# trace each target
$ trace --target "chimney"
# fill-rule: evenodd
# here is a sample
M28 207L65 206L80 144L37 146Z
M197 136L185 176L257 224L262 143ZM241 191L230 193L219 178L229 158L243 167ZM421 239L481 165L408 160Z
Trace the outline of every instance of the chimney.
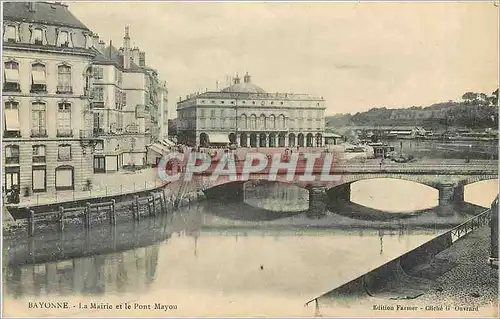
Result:
M140 52L139 55L139 66L141 67L145 67L146 65L145 61L146 57L145 52Z
M92 39L92 45L95 49L99 50L99 35L97 34L93 34Z
M249 74L248 73L247 71L244 77L244 83L249 83L251 82L251 78Z
M28 7L30 12L36 12L37 10L37 2L33 1L32 2L28 2Z
M102 40L98 42L98 47L99 53L100 51L103 55L105 52L105 45L104 40L103 42Z
M138 47L134 47L132 50L132 59L135 64L139 66L140 64L140 51Z
M131 54L130 49L130 45L129 28L127 25L125 28L125 33L123 45L124 51L124 60L123 58L124 69L129 69L130 67Z

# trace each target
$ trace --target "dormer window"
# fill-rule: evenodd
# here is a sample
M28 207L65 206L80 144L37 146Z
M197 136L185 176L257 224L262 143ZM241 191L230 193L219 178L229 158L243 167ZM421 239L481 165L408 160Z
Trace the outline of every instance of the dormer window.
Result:
M57 46L64 47L69 47L70 45L70 36L68 31L59 31L58 34L57 42Z
M17 42L17 30L16 26L12 25L6 25L4 31L4 41L7 42L13 43Z
M32 30L32 41L30 41L34 44L41 45L43 45L43 30L40 28L36 28Z

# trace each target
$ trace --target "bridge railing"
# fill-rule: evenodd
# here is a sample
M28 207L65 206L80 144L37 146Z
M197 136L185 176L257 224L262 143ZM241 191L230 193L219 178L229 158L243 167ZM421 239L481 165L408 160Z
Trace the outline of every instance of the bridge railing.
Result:
M459 239L477 229L489 223L491 216L491 208L479 214L450 230L452 241L453 242Z

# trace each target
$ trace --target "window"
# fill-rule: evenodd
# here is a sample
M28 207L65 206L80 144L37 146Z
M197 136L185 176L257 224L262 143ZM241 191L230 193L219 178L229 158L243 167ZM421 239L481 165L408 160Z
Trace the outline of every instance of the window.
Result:
M94 79L103 79L103 68L98 66L94 66L93 69L93 75Z
M219 102L222 104L224 104L224 101Z
M285 116L281 114L280 116L279 114L278 121L278 128L283 129L287 128L286 127L286 121Z
M32 78L31 91L32 93L41 92L46 92L46 74L45 65L44 65L40 63L36 63L32 65Z
M70 45L70 36L68 31L59 31L57 37L57 46L65 47L69 47Z
M44 192L47 190L47 171L45 167L46 166L33 166L33 168L31 172L32 176L32 183L33 192L37 193Z
M121 98L122 102L122 107L126 107L127 101L127 94L126 92L122 92Z
M211 118L211 128L216 128L216 119L215 118Z
M93 129L94 135L98 135L104 133L103 126L104 128L104 114L101 112L95 112L93 118Z
M31 43L33 44L42 45L44 44L43 37L44 32L43 31L41 28L36 28L32 30L32 34Z
M71 104L67 102L60 102L62 103L58 103L57 122L57 136L60 137L70 137L74 134L72 134L71 115Z
M20 168L18 167L6 167L5 170L5 190L10 192L13 188L13 186L19 186L20 180Z
M17 145L7 145L5 148L6 153L5 156L5 160L6 164L19 164L19 146Z
M92 106L95 108L103 108L104 106L104 88L102 87L94 87L92 97Z
M245 129L246 129L248 124L247 121L247 116L245 115L241 115L241 117L240 126Z
M41 102L32 103L31 114L31 136L33 137L46 136L46 105Z
M64 165L57 168L56 167L55 173L56 177L55 180L55 184L56 190L69 190L74 189L74 171L72 166L68 166Z
M72 92L71 79L71 66L61 65L59 66L58 67L58 78L57 93L70 93Z
M269 120L269 128L274 129L276 128L276 122L275 117L274 115L270 115Z
M203 117L201 118L205 117L205 110L204 109L200 109L200 117Z
M259 118L259 129L265 129L266 127L266 118L264 114L261 114Z
M122 108L122 96L121 91L117 88L115 88L115 108L119 110Z
M20 137L20 129L19 110L19 106L18 102L10 101L5 102L4 114L4 137Z
M250 129L256 129L256 115L254 114L253 113L250 117Z
M215 114L215 110L211 110L211 117L215 117L216 115Z
M34 166L32 169L32 186L33 192L45 192L46 190L46 168L43 166Z
M17 36L17 27L13 25L6 25L4 31L4 42L9 42L13 43L17 42L18 37Z
M94 164L93 162L94 173L105 173L105 156L94 156Z
M42 162L42 163L46 161L46 155L45 151L46 147L43 145L36 145L32 146L32 160L34 163L38 163Z
M4 75L4 91L20 91L19 72L19 65L17 62L13 61L7 61L9 62L5 62Z
M58 145L58 160L61 161L70 161L71 159L71 145L68 144Z

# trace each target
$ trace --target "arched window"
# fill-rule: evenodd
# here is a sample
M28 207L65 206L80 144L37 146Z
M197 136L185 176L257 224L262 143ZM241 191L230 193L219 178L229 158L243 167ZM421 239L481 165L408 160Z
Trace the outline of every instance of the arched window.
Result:
M269 128L272 129L276 129L276 120L274 115L270 115L269 120Z
M284 115L282 114L280 114L278 118L278 127L281 129L285 129L286 127L286 120Z
M256 115L254 114L253 113L250 117L250 128L252 129L256 129L257 126L256 121Z
M246 129L248 124L247 121L247 117L244 113L242 116L241 114L240 120L240 124L241 128L242 128Z
M259 125L258 123L259 127L257 128L261 129L265 129L266 127L266 118L264 114L261 114L259 118Z
M58 78L57 93L70 93L72 92L71 79L71 66L61 65L59 66L58 67Z
M5 65L4 72L4 91L18 91L20 90L19 73L19 65L17 62L13 61L8 61L3 64Z
M32 64L32 75L31 92L41 92L46 91L46 68L44 64L38 63L34 63L36 64Z

